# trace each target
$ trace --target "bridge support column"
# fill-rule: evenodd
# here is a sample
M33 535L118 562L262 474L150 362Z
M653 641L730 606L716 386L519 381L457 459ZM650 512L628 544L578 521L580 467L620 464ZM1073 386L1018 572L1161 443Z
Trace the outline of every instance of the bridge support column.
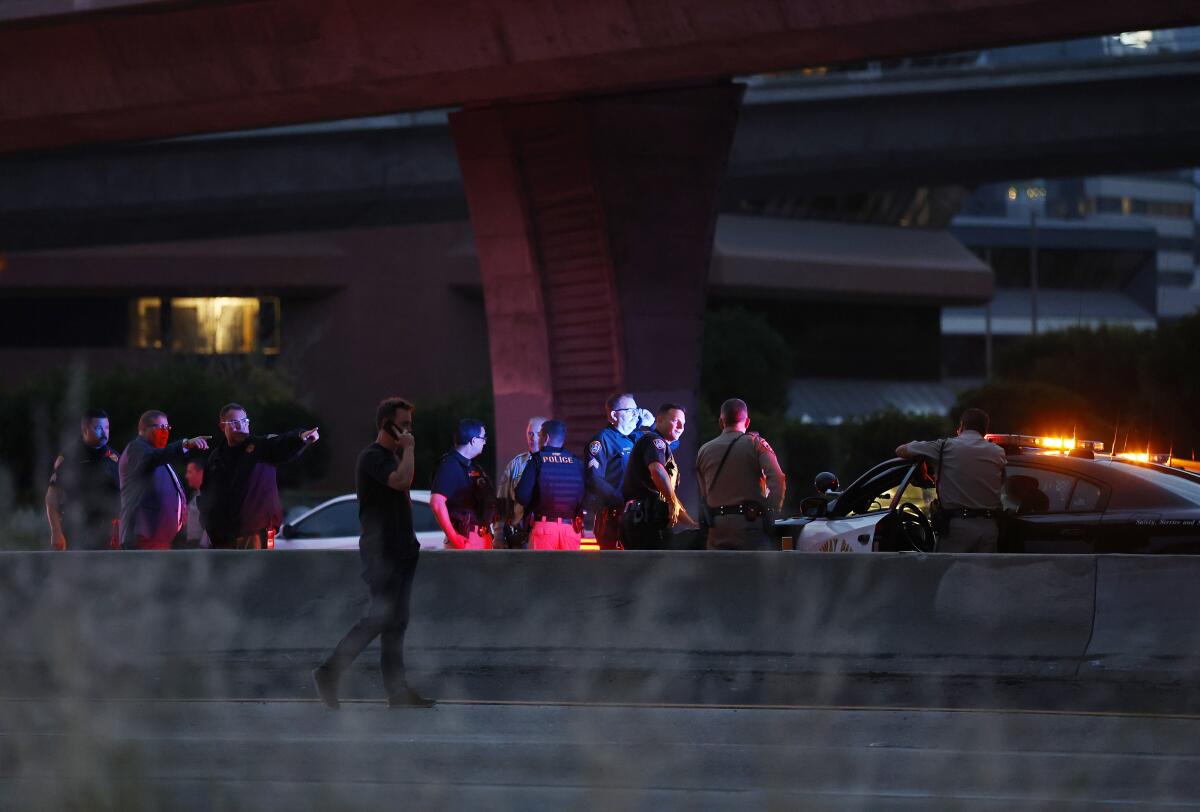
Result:
M648 409L667 399L693 406L698 379L701 325L713 236L716 194L732 141L742 87L727 83L711 86L557 102L466 110L451 117L483 279L496 414L497 460L501 465L522 448L522 428L530 414L552 415L568 421L570 446L576 448L603 423L603 401L612 391L630 389ZM684 440L694 450L697 426L693 425Z

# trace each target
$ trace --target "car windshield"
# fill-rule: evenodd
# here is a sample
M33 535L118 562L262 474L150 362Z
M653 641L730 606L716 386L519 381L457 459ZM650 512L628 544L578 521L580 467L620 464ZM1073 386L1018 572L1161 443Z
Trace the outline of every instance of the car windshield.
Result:
M911 462L898 461L879 466L871 471L848 489L838 500L830 515L847 517L889 509L895 500L897 490L913 466Z
M1113 465L1121 465L1121 470L1129 475L1145 481L1182 499L1196 506L1200 506L1200 483L1189 476L1156 469L1133 463L1114 462Z

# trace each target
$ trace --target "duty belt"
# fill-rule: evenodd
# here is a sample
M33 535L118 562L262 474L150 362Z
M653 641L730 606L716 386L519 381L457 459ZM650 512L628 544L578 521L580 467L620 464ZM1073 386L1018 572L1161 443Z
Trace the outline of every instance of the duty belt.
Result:
M1000 515L1000 511L991 509L946 508L945 511L947 515L953 518L996 518Z
M760 504L751 500L740 503L731 505L725 505L709 508L710 514L714 516L741 515L746 517L748 521L753 521L758 519L766 512L764 507Z

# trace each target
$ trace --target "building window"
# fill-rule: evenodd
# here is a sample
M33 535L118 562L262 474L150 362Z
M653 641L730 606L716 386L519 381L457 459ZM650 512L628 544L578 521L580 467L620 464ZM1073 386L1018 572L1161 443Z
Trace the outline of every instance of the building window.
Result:
M173 353L204 355L261 353L274 356L280 352L280 302L278 297L181 297L164 300L157 297L145 297L134 301L131 342L134 347L146 349L160 349L167 345Z
M1161 201L1150 201L1142 199L1127 197L1097 197L1095 201L1095 210L1100 213L1120 213L1126 215L1144 215L1185 219L1192 219L1193 205L1187 202Z
M143 349L161 349L163 345L162 318L162 300L157 297L142 297L133 302L130 321L131 329L131 343L133 347Z

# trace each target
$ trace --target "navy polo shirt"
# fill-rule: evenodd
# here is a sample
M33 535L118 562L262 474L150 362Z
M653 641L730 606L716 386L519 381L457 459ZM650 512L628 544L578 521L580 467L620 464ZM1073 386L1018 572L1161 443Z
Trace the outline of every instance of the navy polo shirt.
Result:
M441 458L434 475L432 493L446 497L447 508L452 517L460 517L470 524L486 524L491 518L485 515L488 505L483 493L491 494L491 484L486 474L474 460L469 460L453 449Z
M550 519L574 519L581 512L584 493L584 466L581 460L561 447L549 447L533 454L517 485L516 498L526 509L526 513L535 521L544 516Z

